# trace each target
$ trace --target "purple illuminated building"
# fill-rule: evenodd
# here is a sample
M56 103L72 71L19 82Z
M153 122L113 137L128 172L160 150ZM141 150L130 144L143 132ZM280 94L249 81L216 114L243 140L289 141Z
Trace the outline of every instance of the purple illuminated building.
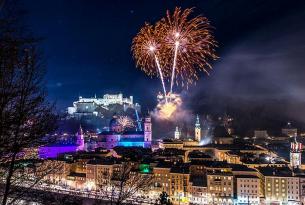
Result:
M38 154L41 159L55 158L59 155L64 153L80 151L83 151L85 146L84 139L83 131L81 127L80 127L78 132L76 135L76 142L74 143L69 142L71 143L57 142L59 143L43 146L41 146L38 151Z
M76 136L77 137L76 144L78 145L77 150L78 151L84 151L85 144L83 132L81 125L79 129L79 130Z
M145 118L144 125L144 131L124 131L117 121L115 115L114 118L110 121L109 130L110 131L104 131L98 134L98 147L101 147L107 149L111 149L117 146L130 147L139 147L150 148L151 146L152 137L151 124L151 118L149 117Z
M144 130L142 131L132 130L134 131L124 131L120 124L117 121L116 115L110 122L109 131L104 131L98 134L97 147L99 147L107 149L111 149L117 146L130 147L137 147L150 148L152 139L152 131L151 118L149 117L145 118L144 125ZM84 135L81 127L76 135L76 139L74 143L58 143L50 145L39 147L39 157L43 159L52 158L56 158L60 154L71 152L86 151L85 147Z
M39 156L41 159L56 158L60 154L71 152L76 152L78 146L75 144L53 144L51 145L43 146L39 148Z

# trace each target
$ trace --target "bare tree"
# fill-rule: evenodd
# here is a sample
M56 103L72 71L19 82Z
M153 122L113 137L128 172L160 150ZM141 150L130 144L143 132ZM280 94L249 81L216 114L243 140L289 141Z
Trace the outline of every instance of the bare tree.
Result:
M2 196L2 205L7 205L11 187L23 181L18 178L23 176L24 166L22 154L26 149L36 149L37 147L47 143L52 139L45 136L56 128L57 117L54 113L54 106L49 104L46 100L43 77L45 72L43 66L40 53L37 48L37 42L30 37L24 36L21 28L16 27L16 17L6 16L1 14L0 19L0 164L2 172L4 186ZM30 162L35 163L34 159Z
M144 174L139 172L139 170L135 170L131 163L127 162L123 162L113 173L111 177L110 175L111 180L106 184L100 184L99 189L101 196L111 204L120 205L124 203L128 200L132 200L132 197L135 197L137 194L142 195L148 191L149 191L151 186L153 177L152 174Z
M170 199L169 195L165 192L163 191L160 195L158 199L156 201L155 205L170 205L174 204L170 201Z

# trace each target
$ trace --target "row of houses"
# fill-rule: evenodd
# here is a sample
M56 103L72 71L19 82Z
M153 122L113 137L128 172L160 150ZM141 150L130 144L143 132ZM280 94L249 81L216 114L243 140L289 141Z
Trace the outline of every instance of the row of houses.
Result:
M301 170L293 170L286 166L270 165L252 168L242 164L229 163L226 161L220 161L212 160L203 154L204 158L194 158L186 162L163 157L159 159L129 160L120 156L114 157L113 153L109 152L101 157L96 155L71 156L67 155L61 160L62 168L59 172L46 176L51 183L57 184L71 189L91 191L96 191L101 187L109 185L115 176L120 174L123 164L128 163L133 167L132 171L142 175L148 175L153 178L149 191L146 195L153 199L157 198L162 191L166 192L174 204L301 204L305 197L305 176ZM189 156L194 157L194 153Z

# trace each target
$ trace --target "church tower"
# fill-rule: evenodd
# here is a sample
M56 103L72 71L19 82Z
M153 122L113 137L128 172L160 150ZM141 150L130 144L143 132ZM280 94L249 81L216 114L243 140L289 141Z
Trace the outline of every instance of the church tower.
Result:
M180 136L181 134L177 125L174 136L175 139L180 139Z
M144 147L149 148L147 147L151 147L152 135L152 128L151 117L146 117L144 123Z
M196 118L195 129L195 141L200 142L201 140L201 129L200 122L198 114Z
M302 144L296 141L296 137L295 135L293 143L292 141L291 143L290 154L290 166L293 168L299 168L301 165L301 154Z
M81 125L80 126L79 131L77 133L76 137L77 137L76 141L77 147L77 151L83 151L85 146L84 139L83 131Z

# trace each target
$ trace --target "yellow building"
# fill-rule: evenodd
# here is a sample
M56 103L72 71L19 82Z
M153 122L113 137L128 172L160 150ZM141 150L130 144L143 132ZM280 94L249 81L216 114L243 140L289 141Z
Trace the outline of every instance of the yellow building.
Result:
M174 165L173 163L165 162L161 162L153 168L154 180L153 192L154 196L158 197L161 192L163 191L167 193L174 204L189 204L190 198L191 197L190 192L190 175L189 168L188 164L184 164Z
M99 187L100 186L106 185L110 183L111 178L113 175L114 170L116 166L115 162L112 160L103 160L96 159L88 161L86 168L86 174L87 188L90 189L94 189Z
M265 197L265 204L280 204L287 203L300 204L300 194L299 177L294 176L291 170L287 167L261 167L258 169L261 182L261 186Z
M176 166L178 167L173 167L171 168L170 177L170 194L169 194L171 199L174 204L189 204L191 195L190 196L189 190L190 192L190 177L189 168L186 166Z
M173 163L160 163L155 167L153 168L154 180L154 191L156 196L157 196L164 191L165 192L168 194L170 194L170 187L171 183L170 178L170 171L172 164Z
M233 204L233 176L232 172L228 171L208 171L207 174L207 183L208 193L209 203L212 204L218 204L216 205L226 204L228 205Z

